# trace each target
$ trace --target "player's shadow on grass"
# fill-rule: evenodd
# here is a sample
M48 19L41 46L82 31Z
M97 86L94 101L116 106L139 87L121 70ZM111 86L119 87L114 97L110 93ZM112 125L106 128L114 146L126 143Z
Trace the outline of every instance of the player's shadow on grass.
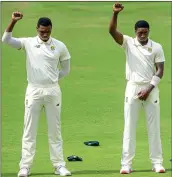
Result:
M87 174L98 174L96 175L101 174L110 174L119 173L119 170L99 170L101 171L97 170L83 170L81 171L73 171L72 174L76 175L80 175L84 174L82 175ZM133 173L146 172L152 172L152 170L148 169L149 170L146 169L144 170L134 170ZM172 169L166 169L166 172L172 171Z
M37 176L51 176L53 177L58 176L56 175L52 172L53 173L48 172L50 173L32 173L28 176L34 176L32 177ZM17 173L2 173L2 176L0 177L16 177L17 175Z
M119 170L84 170L80 171L72 171L72 174L75 175L83 175L88 174L92 175L90 174L95 174L99 175L100 173L100 175L105 174L110 174L119 173ZM34 176L32 177L37 176L51 176L53 177L58 176L52 173L31 173L30 175L31 177ZM2 177L13 177L17 176L17 173L2 173ZM133 174L134 173L145 172L152 172L152 170L148 169L150 170L144 169L146 170L134 170ZM166 172L172 171L172 169L166 169Z
M152 172L152 170L148 169L150 170L134 170L134 173L141 172ZM172 171L172 169L166 169L166 172Z

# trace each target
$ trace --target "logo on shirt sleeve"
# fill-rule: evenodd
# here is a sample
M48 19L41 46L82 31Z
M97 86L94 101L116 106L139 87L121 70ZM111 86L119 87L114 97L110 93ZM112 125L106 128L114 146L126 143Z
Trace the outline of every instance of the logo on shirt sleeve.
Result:
M40 45L36 45L33 47L40 48Z

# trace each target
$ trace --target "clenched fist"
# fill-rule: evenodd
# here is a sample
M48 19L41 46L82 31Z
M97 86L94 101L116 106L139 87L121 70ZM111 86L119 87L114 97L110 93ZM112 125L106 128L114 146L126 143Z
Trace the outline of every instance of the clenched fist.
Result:
M123 10L124 6L121 4L117 3L113 5L113 11L116 13L118 13Z
M23 15L21 12L17 11L18 12L13 12L12 15L12 19L13 21L17 21L21 19L22 19Z

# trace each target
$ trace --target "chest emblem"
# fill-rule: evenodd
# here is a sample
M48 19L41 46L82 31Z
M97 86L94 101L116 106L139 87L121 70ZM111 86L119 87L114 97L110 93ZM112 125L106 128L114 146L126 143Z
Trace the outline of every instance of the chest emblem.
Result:
M51 46L51 50L55 50L55 47L53 46Z
M152 53L150 52L152 52L152 48L149 47L148 50L148 52Z

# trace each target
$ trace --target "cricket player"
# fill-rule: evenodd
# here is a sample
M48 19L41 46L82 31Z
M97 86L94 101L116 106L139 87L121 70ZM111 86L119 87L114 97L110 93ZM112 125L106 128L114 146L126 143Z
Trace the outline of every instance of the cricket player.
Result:
M109 27L109 32L116 42L118 44L125 50L126 58L126 78L127 82L125 94L124 107L124 119L125 123L124 127L123 144L123 149L121 163L122 166L120 172L122 174L127 174L131 173L132 169L131 167L133 159L135 155L136 133L136 127L140 108L143 107L146 114L147 127L148 131L149 147L150 157L152 164L152 170L158 173L163 173L166 171L162 165L163 160L162 155L162 151L160 133L160 116L159 93L158 85L163 77L164 65L164 60L165 62L164 53L162 47L159 43L152 41L149 37L149 23L143 20L138 21L135 25L135 29L136 37L134 38L121 34L117 29L117 19L119 12L123 10L123 5L118 3L113 6L113 15Z
M18 173L18 177L28 177L30 173L30 169L34 158L36 146L36 140L38 123L40 115L42 108L44 108L46 115L48 127L48 136L49 144L50 158L55 169L55 174L63 176L70 176L71 172L66 169L63 154L62 141L60 117L61 107L61 91L57 81L69 74L70 70L70 59L71 57L65 44L51 37L52 26L52 22L49 18L43 17L38 20L37 27L37 36L33 37L21 38L16 38L12 37L12 32L14 27L17 22L23 18L23 14L20 12L14 12L12 15L12 19L2 37L2 41L12 47L18 49L23 49L26 54L26 58L27 78L28 84L25 96L25 104L24 127L24 131L22 141L22 155L21 160L19 164L20 169ZM60 64L61 68L59 71L58 64Z

